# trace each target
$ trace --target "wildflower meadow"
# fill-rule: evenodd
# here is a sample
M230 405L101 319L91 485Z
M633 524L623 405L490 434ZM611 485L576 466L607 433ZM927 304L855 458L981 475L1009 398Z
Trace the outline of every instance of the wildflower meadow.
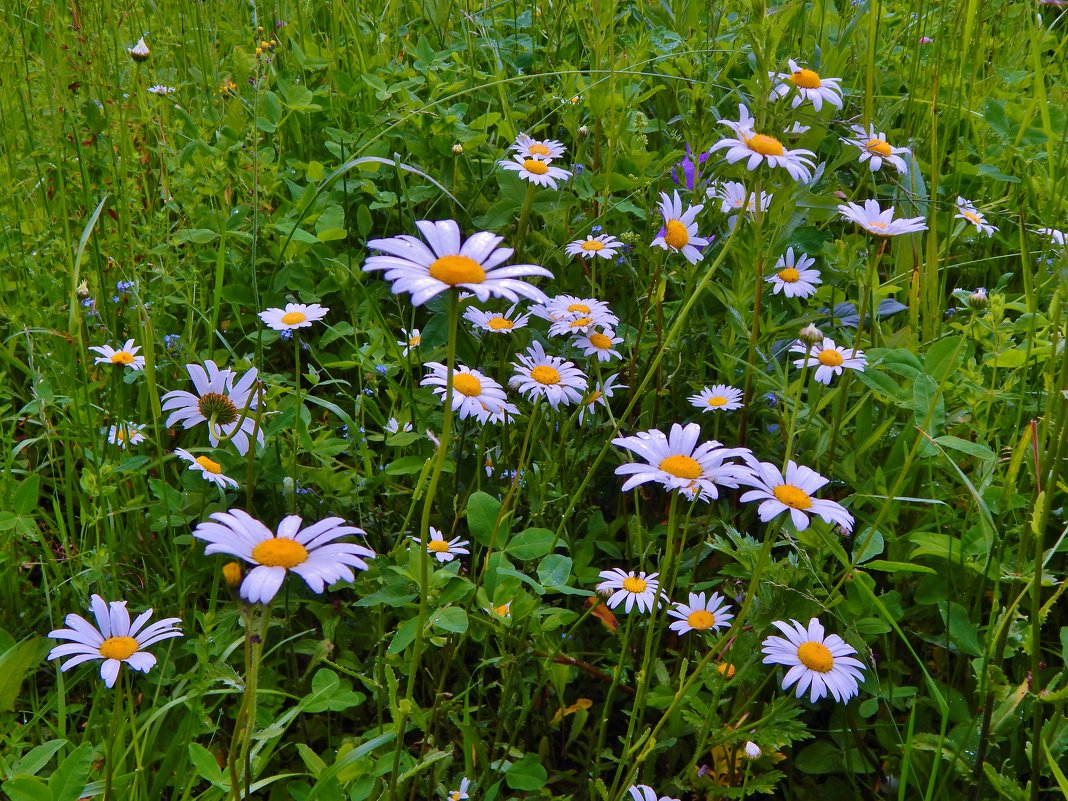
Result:
M0 537L0 797L14 801L466 801L708 801L759 798L830 801L1050 801L1068 798L1068 473L1068 9L1062 0L791 0L783 4L636 0L520 4L398 0L36 1L0 12L2 335Z

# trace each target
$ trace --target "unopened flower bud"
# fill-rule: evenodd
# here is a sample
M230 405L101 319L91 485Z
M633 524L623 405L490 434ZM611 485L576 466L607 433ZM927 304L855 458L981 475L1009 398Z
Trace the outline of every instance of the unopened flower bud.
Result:
M744 746L745 756L750 759L756 759L762 756L762 751L758 745L751 741L747 741Z
M589 126L583 125L578 128L577 133L580 138L583 138L589 135Z
M804 344L810 347L820 344L823 340L823 334L816 326L809 324L802 328L799 334L799 340Z
M452 146L452 153L458 156L464 154L464 149L461 143L457 143Z
M243 577L241 564L236 561L232 561L225 564L222 568L223 577L229 587L235 590L240 586Z
M976 311L981 311L985 309L989 306L989 298L985 288L979 288L967 297L967 303L970 308Z
M150 56L150 51L143 36L138 41L135 46L131 48L127 48L128 53L132 59L138 62L145 62Z

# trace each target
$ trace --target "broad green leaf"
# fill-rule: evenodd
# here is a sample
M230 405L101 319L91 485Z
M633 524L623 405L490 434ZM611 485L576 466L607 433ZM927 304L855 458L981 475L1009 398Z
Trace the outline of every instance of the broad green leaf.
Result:
M83 796L93 756L93 748L87 743L82 743L78 748L63 758L53 774L49 777L48 784L50 790L52 801L76 801Z
M33 775L39 772L51 759L54 754L66 744L67 740L55 739L37 746L25 754L15 765L13 770L13 774L26 774Z
M952 601L943 601L938 604L939 611L945 624L950 643L956 646L959 651L971 656L981 656L982 652L976 627L969 618L968 611L962 606Z
M464 609L457 607L449 607L436 610L431 616L429 621L432 626L453 633L462 634L468 629L468 616Z
M10 801L52 801L52 795L48 785L42 780L34 776L16 776L4 781L0 788Z
M43 638L35 637L16 645L9 649L0 656L0 712L12 711L22 683L29 670L38 662L38 656Z
M506 552L515 558L521 560L527 560L539 558L549 553L555 540L559 543L553 531L541 528L529 528L513 536L507 545Z
M493 537L493 529L500 511L501 505L497 499L483 492L475 492L470 497L467 507L467 518L469 531L477 542L483 545L489 545ZM498 546L504 539L502 532L498 530L497 537Z
M542 766L537 755L528 752L519 760L511 765L505 775L505 780L508 787L514 790L526 790L530 791L541 790L545 785L548 777L546 769Z
M540 583L547 588L553 588L566 585L572 571L572 559L566 555L558 554L547 554L538 565L537 572Z
M200 777L215 785L221 785L225 783L224 774L217 761L215 755L199 743L191 742L188 746L189 757Z

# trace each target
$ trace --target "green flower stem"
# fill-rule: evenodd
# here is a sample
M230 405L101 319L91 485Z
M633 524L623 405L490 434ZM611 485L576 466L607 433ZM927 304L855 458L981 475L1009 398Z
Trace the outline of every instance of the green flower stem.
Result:
M105 783L103 797L103 801L112 801L113 797L112 791L115 769L116 743L120 730L124 729L123 712L125 698L123 691L125 687L125 681L123 687L114 690L113 709L112 717L108 727L105 761Z
M802 366L800 380L799 378L797 393L790 411L789 423L785 433L786 445L786 450L783 462L783 469L785 473L787 465L792 457L796 438L796 427L798 414L802 401L802 397L808 373L807 357Z
M612 675L612 680L605 697L604 707L606 711L612 709L613 696L622 676L623 666L629 652L629 647L634 625L635 615L628 614L620 647L619 659ZM594 769L591 773L589 798L596 798L594 785L595 777L601 776L603 772L603 764L602 755L610 714L606 713L600 717L595 748L592 752L596 760Z
M294 380L295 402L294 439L291 467L291 475L293 483L292 492L290 496L290 505L291 513L296 513L297 494L296 490L298 466L298 457L300 449L303 400L301 385L301 353L299 333L294 330L293 334L294 354ZM250 451L254 450L254 446L250 445Z
M523 253L522 247L527 226L534 199L536 188L533 183L528 182L526 193L515 232L513 246L517 255Z
M241 706L236 717L228 755L228 767L231 781L230 796L235 801L251 797L251 778L250 747L256 719L258 675L271 614L269 606L249 605L244 608L246 632L245 643L246 674L245 687ZM242 776L244 781L244 795L242 795Z
M739 422L739 444L744 446L747 432L748 414L752 399L752 389L761 319L764 276L763 225L763 215L760 200L762 189L762 181L758 173L755 189L747 194L735 226L736 232L742 225L750 198L755 198L753 224L756 256L755 261L755 282L752 320L746 364L743 392L743 407Z

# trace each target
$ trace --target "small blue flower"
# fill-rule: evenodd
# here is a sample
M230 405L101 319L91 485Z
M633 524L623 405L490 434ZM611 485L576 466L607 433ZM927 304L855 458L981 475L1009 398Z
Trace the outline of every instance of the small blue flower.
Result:
M601 225L593 225L590 232L594 235L600 234L603 229Z
M81 301L81 305L87 308L94 309L96 303L95 299L91 298L86 298Z
M124 292L136 286L136 282L131 280L132 281L120 281L116 283L116 289L120 291L120 292Z
M764 396L769 406L773 408L778 405L779 399L774 393L768 392Z
M573 165L574 170L574 174L577 176L582 174L584 170L584 165L577 163Z
M292 329L287 329L280 332L280 338L287 341L291 339L293 335Z
M177 348L180 343L180 335L176 334L168 334L163 337L165 347L169 350L173 350Z
M381 375L387 375L389 369L387 365L375 365L375 371Z

